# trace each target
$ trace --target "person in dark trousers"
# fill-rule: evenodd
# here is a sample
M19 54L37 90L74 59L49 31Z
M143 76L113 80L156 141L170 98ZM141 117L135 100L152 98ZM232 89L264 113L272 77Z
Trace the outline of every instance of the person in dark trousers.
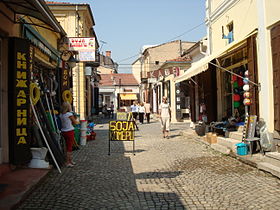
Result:
M145 103L144 108L145 106L145 113L147 121L147 123L150 123L150 117L151 107L149 103Z
M139 108L139 118L140 124L143 124L144 122L145 108L143 103L141 101Z
M114 104L112 100L110 107L110 117L113 118L114 118Z

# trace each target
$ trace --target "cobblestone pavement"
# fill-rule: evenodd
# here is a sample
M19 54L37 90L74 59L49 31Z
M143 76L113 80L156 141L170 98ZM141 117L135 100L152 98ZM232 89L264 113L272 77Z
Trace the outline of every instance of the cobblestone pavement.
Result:
M74 168L64 168L61 175L56 170L52 171L43 183L38 186L22 204L19 209L280 209L280 180L274 177L242 163L235 159L220 154L212 150L205 145L195 140L196 136L188 139L179 135L180 130L187 129L187 124L172 124L171 139L163 139L160 130L159 122L148 124L139 125L140 131L136 131L136 156L132 154L132 142L112 142L112 154L108 156L108 124L96 125L97 140L89 142L74 154L77 164Z

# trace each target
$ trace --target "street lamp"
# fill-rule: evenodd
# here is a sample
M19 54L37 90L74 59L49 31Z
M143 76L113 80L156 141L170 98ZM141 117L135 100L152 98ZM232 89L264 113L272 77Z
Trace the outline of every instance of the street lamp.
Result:
M68 60L67 62L69 67L72 68L73 68L77 65L75 64L78 63L78 59L77 61L72 55Z

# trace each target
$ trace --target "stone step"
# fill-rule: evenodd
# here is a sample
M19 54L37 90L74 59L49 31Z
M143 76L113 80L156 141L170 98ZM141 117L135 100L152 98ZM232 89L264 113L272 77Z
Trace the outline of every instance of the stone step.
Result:
M230 138L221 137L217 137L217 142L218 144L228 148L229 149L235 153L236 153L236 148L235 144L242 142L239 140L234 139Z
M278 167L280 167L280 153L276 152L269 152L265 154L264 159L263 161Z
M229 138L237 140L242 141L243 133L242 132L234 131L235 132L230 132L229 134Z
M280 177L280 167L278 167L272 164L266 162L262 162L257 164L258 169L268 172L269 172L274 175L278 177L279 179Z
M229 155L227 154L230 154L231 150L225 146L218 144L211 144L211 148L221 153Z

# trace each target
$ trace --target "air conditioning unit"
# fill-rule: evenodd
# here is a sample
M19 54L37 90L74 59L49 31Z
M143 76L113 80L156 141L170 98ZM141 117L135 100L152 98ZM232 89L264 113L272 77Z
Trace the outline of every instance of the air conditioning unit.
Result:
M91 76L92 74L92 67L85 67L85 76Z

